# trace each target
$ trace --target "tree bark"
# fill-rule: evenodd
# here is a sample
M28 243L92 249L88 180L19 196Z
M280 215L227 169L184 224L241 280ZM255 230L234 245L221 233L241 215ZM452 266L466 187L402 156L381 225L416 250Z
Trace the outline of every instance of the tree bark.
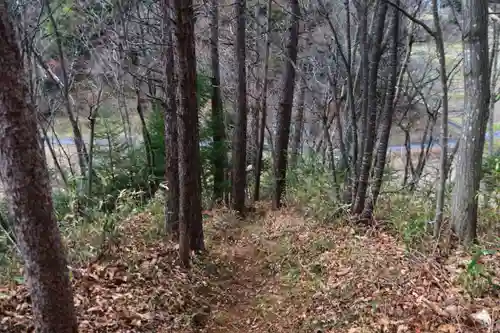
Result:
M165 178L168 187L165 205L165 230L172 236L173 240L179 240L179 211L180 207L179 194L180 190L179 185L179 152L178 131L177 108L177 85L175 71L175 50L173 38L173 31L174 27L172 23L173 16L172 0L164 0L163 6L165 43L165 63L166 93L166 101L164 113L165 141L165 167Z
M393 8L392 10L391 33L389 56L389 77L385 100L385 104L380 118L379 138L374 175L374 184L372 188L372 198L365 205L363 216L368 218L372 218L373 208L375 207L381 187L386 161L388 145L392 124L394 108L394 101L396 89L398 70L398 51L399 33L400 29L399 24L400 12ZM397 4L400 2L397 0Z
M495 142L494 133L494 116L495 106L497 99L496 92L496 88L498 81L500 72L498 68L499 60L499 49L498 51L499 43L499 24L496 20L492 22L493 28L493 42L492 44L489 62L490 74L490 114L488 120L488 155L492 156L494 152L494 140Z
M272 15L271 16L272 4L272 0L268 0L266 13L267 16L265 38L265 50L263 72L262 74L263 78L263 85L259 100L261 116L259 127L258 151L255 163L255 185L253 198L254 202L259 201L260 197L260 179L262 168L262 161L263 157L265 133L267 116L267 102L268 80L270 49L270 31Z
M236 4L237 29L236 38L236 54L238 70L238 99L237 122L234 130L232 160L233 158L232 184L232 189L233 209L243 216L245 212L246 165L246 151L247 129L247 98L246 75L246 17L246 0L238 0Z
M212 73L212 117L211 121L214 147L213 148L213 157L212 161L214 182L213 197L214 202L218 204L222 203L225 191L224 170L227 158L226 152L225 133L223 109L221 94L221 87L219 53L219 1L212 0L211 7L211 51Z
M194 9L192 0L175 0L176 18L176 28L177 46L179 61L179 71L178 80L180 96L180 103L178 113L179 154L180 194L180 205L179 224L180 238L179 251L181 262L185 267L189 266L189 250L200 251L204 250L204 244L201 209L201 190L200 167L199 132L198 111L196 85L196 60L194 30Z
M0 87L0 173L9 205L9 213L14 219L15 234L24 260L26 281L30 291L36 332L45 333L76 333L78 329L65 253L53 208L48 170L43 157L44 152L38 141L38 135L35 108L29 104L28 87L24 77L23 63L6 1L0 0L0 76L2 80Z
M359 21L359 33L360 55L359 74L363 81L360 83L361 97L361 106L360 117L357 117L354 112L353 117L359 123L357 141L353 141L352 144L357 146L357 153L354 155L354 149L350 149L353 153L351 157L356 159L353 163L354 170L351 171L353 176L353 183L351 188L352 192L352 202L355 203L357 199L357 195L360 179L360 173L362 158L361 154L364 150L363 143L366 136L367 122L369 107L368 101L369 93L369 44L368 37L369 33L368 20L368 1L357 5L357 13ZM358 85L353 82L353 89Z
M285 192L288 151L288 147L293 100L296 74L295 67L298 51L299 28L300 8L298 0L291 0L292 17L291 22L289 40L287 48L287 58L288 58L284 80L283 93L283 99L277 117L276 147L275 151L276 155L275 160L275 178L273 202L273 209L280 209L282 198Z
M258 153L259 143L260 103L260 98L252 98L248 132L249 137L247 141L248 145L248 152L247 159L250 164L255 163ZM255 21L252 27L255 31L256 36L255 41L255 59L251 61L256 65L262 62L262 56L265 52L265 39L260 37L265 35L266 8L264 7L258 2L254 9L255 15ZM258 66L254 66L252 70L253 75L255 78L254 90L250 94L254 96L258 96L259 91L262 91L262 83L264 78L260 75Z
M346 53L347 87L347 101L344 118L346 135L344 135L345 141L345 148L343 149L345 167L348 168L346 173L345 182L347 186L346 190L352 192L353 186L357 179L358 175L356 168L358 156L358 135L357 117L355 108L354 91L355 84L353 78L353 63L352 59L353 55L353 51L351 37L351 12L349 0L344 0L344 6L346 10ZM350 161L345 157L346 155L344 151L348 151L350 155L351 159ZM352 200L352 194L348 200L349 204ZM338 119L340 122L340 114ZM337 128L341 128L338 124Z
M476 240L476 234L478 211L478 201L477 196L482 175L482 159L489 111L490 89L490 75L488 57L488 20L484 18L488 16L487 3L481 0L464 0L463 5L463 47L464 51L465 107L461 143L458 149L457 173L461 177L457 177L453 192L451 217L452 225L462 243L468 244Z
M443 34L439 17L437 0L432 0L432 8L434 24L436 31L434 37L436 45L436 49L438 54L439 64L440 80L443 94L442 101L442 105L440 142L441 148L440 157L439 180L438 189L436 195L436 210L433 237L439 238L441 230L441 226L444 213L444 204L447 175L448 155L448 75L446 67L446 58L444 46Z
M363 154L362 158L357 191L356 198L353 209L353 213L357 214L361 213L364 207L368 185L368 181L372 164L373 150L374 144L376 140L377 95L377 83L378 71L382 49L381 46L383 40L387 8L387 3L382 0L377 9L375 34L370 56L368 82L368 97L366 101L367 105L365 111L369 112L363 116L365 123L361 125L364 126L364 133Z
M291 155L290 160L290 167L291 169L295 168L297 164L300 151L300 146L302 138L302 134L304 125L304 113L305 99L307 88L306 78L305 78L307 66L303 63L302 70L302 76L300 80L300 86L295 117L294 120L294 131L292 139Z

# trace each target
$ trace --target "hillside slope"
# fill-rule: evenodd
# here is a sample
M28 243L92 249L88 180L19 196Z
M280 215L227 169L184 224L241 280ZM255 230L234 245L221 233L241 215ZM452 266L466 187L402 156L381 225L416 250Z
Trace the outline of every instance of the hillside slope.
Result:
M368 230L341 223L327 225L304 219L299 213L289 210L275 213L262 206L251 220L239 221L226 211L213 211L205 223L209 253L203 258L197 258L190 272L184 271L176 266L176 246L156 237L160 219L149 213L141 213L121 223L119 237L109 244L105 255L100 260L72 270L81 332L296 332L500 332L500 304L492 293L475 298L468 297L457 282L465 256L429 258L406 250L389 232L378 229ZM0 289L0 332L25 332L30 329L30 309L28 293L23 286L5 286ZM483 261L499 274L499 253ZM472 320L471 315L481 313L487 326L481 327L481 319Z

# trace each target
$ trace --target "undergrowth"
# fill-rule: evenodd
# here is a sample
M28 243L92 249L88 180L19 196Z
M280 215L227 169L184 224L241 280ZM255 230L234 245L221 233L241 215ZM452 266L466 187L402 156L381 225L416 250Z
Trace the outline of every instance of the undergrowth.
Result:
M407 273L414 279L439 257L445 261L453 256L453 272L439 271L445 281L471 299L488 297L498 292L498 263L499 236L498 214L495 206L487 205L481 208L480 244L468 249L454 249L445 256L437 250L444 244L435 242L431 237L434 212L434 198L424 194L433 190L417 188L413 192L400 190L401 185L392 180L388 171L375 214L376 227L371 229L350 224L347 205L339 201L343 172L333 173L330 166L319 163L317 158L311 156L300 160L296 168L288 173L286 203L290 209L270 214L268 207L258 207L265 213L252 215L249 220L241 221L225 209L204 214L206 241L210 251L207 257L195 257L194 267L206 280L229 281L237 275L249 286L244 292L254 296L245 301L255 307L259 317L268 318L276 311L286 317L284 305L291 304L298 312L307 310L313 313L287 327L292 331L303 332L313 329L345 329L348 323L364 323L384 315L396 315L385 299L401 297L400 293L411 286L405 277ZM164 208L165 197L162 188L147 194L151 182L160 180L161 165L150 175L145 167L145 151L139 146L132 151L119 146L97 153L95 194L91 198L82 197L86 204L83 214L80 205L82 200L80 179L70 179L70 188L53 192L54 205L63 238L66 244L70 266L79 267L111 253L121 260L120 249L133 249L124 263L128 271L138 275L145 268L140 265L143 253L139 248L149 251L165 243ZM22 283L20 262L15 245L9 238L9 229L2 222L5 231L0 240L0 281ZM153 129L155 160L164 161L160 113L153 113L149 122ZM211 174L210 176L210 141L201 156L204 169L204 203L210 202ZM270 156L266 156L262 179L262 198L270 198L273 180ZM275 292L252 295L261 285L270 284ZM496 184L498 171L494 162L487 178ZM182 323L189 323L201 309L193 308L192 317L183 316ZM147 217L147 223L139 224L135 216ZM409 295L402 302L417 302ZM217 318L221 323L230 319L221 316ZM203 307L201 298L195 307Z
M135 138L131 146L123 137L123 122L109 115L118 114L110 110L102 109L96 121L92 161L91 182L88 174L76 175L71 168L64 170L67 186L56 186L52 192L53 209L68 250L69 264L78 264L100 255L104 246L118 236L117 225L129 216L144 210L156 195L160 195L163 190L159 185L164 180L165 160L164 113L160 105L154 105L153 109L148 115L142 138ZM0 281L10 280L18 275L21 266L19 252L16 246L12 223L12 219L8 216L4 201L0 201ZM199 104L204 105L209 99L211 88L209 78L201 73L197 78ZM204 134L200 139L208 149L212 146L210 132L204 125L201 130ZM201 154L204 170L209 163L209 156ZM208 193L214 186L205 181L204 193ZM145 134L149 134L149 143ZM206 172L205 176L210 177Z
M402 190L398 179L391 179L391 171L387 170L381 196L380 196L375 213L376 224L389 231L400 240L408 254L420 254L433 257L440 254L450 255L450 251L457 251L456 245L450 243L451 227L446 219L443 225L444 229L442 237L438 243L432 237L435 209L435 198L427 194L433 192L432 188L417 188L412 191ZM500 249L500 226L498 222L498 202L494 202L498 195L500 169L497 156L485 157L484 168L485 175L484 182L488 185L480 195L484 203L480 209L479 234L479 244L464 250L470 258L465 260L457 281L468 294L475 297L485 295L493 289L497 290L500 277L495 275L496 266L491 263ZM350 217L344 214L337 214L344 205L339 201L334 190L342 180L342 175L338 173L334 176L329 167L317 162L318 158L306 158L301 160L297 169L290 172L287 188L287 200L295 207L299 208L304 216L328 224L341 224ZM445 207L445 216L449 216L449 207ZM322 247L321 241L312 247ZM446 194L451 196L451 189Z
M303 211L305 215L320 220L333 222L338 217L334 215L343 205L338 200L339 195L338 191L339 183L343 181L343 176L342 172L333 173L326 164L318 163L318 157L313 155L309 155L301 159L297 168L289 171L287 186L287 196L286 200L292 205L297 207Z
M204 230L209 251L206 255L194 257L192 270L188 273L177 268L176 247L164 238L164 193L160 189L148 201L142 201L141 191L125 190L119 192L111 214L93 210L92 221L69 213L61 224L61 231L68 248L73 282L80 315L87 326L81 332L92 332L102 323L114 329L118 326L137 331L147 331L152 327L161 327L162 331L194 332L203 327L214 332L274 331L279 332L370 332L389 331L412 332L414 327L421 327L423 332L439 332L448 327L450 319L424 303L439 309L451 294L456 303L463 307L473 304L494 310L494 296L498 289L498 265L495 259L499 257L485 229L495 227L493 211L482 210L481 245L470 249L457 250L447 257L440 257L431 238L432 199L418 193L394 192L387 184L376 212L376 227L372 228L351 223L346 215L332 215L343 206L332 189L336 187L333 175L327 167L305 160L289 175L287 203L289 207L273 213L266 203L257 203L255 213L243 221L224 208L205 212ZM11 265L10 280L22 285L18 262L13 260L17 266ZM268 197L272 182L271 174L266 169L263 179L264 197ZM133 317L115 321L117 308L127 308ZM94 278L99 287L89 293L84 285L88 278ZM23 302L26 291L19 286L12 302ZM105 299L96 318L94 304L97 299ZM8 320L19 321L18 317L13 316ZM150 313L160 313L159 318Z

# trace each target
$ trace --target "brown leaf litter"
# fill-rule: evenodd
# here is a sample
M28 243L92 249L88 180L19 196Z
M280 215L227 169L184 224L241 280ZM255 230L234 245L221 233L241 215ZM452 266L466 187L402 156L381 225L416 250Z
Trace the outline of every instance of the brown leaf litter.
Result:
M152 215L140 214L121 224L120 241L111 246L100 260L71 270L81 332L287 332L340 332L344 333L379 332L445 332L500 332L500 303L497 294L472 299L465 294L456 279L463 258L456 256L443 262L406 251L393 236L380 230L368 233L364 229L347 225L321 225L290 211L262 214L263 207L255 220L239 221L226 211L214 211L206 225L208 254L195 259L191 271L185 271L177 265L176 245L160 239L153 240L142 237L152 226ZM0 286L0 332L32 332L29 297L25 286ZM491 262L500 262L498 253Z

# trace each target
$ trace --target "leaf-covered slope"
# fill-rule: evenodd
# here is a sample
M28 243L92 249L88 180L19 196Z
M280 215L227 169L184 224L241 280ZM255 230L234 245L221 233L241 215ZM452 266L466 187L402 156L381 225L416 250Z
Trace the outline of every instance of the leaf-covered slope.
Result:
M429 257L407 252L391 234L382 230L367 230L343 224L326 225L306 220L295 212L271 213L263 206L251 221L239 221L226 211L210 212L206 221L207 239L210 252L205 258L196 258L191 272L182 271L176 264L176 249L174 245L158 238L151 238L158 219L150 214L139 214L121 225L119 241L110 244L103 258L73 271L73 281L80 322L80 332L321 332L421 332L498 332L500 305L492 289L476 299L467 295L458 281L459 274L467 268L462 264L471 260L464 255L447 258ZM30 324L29 298L24 286L2 288L0 332L25 332ZM483 257L481 264L499 274L499 253Z

